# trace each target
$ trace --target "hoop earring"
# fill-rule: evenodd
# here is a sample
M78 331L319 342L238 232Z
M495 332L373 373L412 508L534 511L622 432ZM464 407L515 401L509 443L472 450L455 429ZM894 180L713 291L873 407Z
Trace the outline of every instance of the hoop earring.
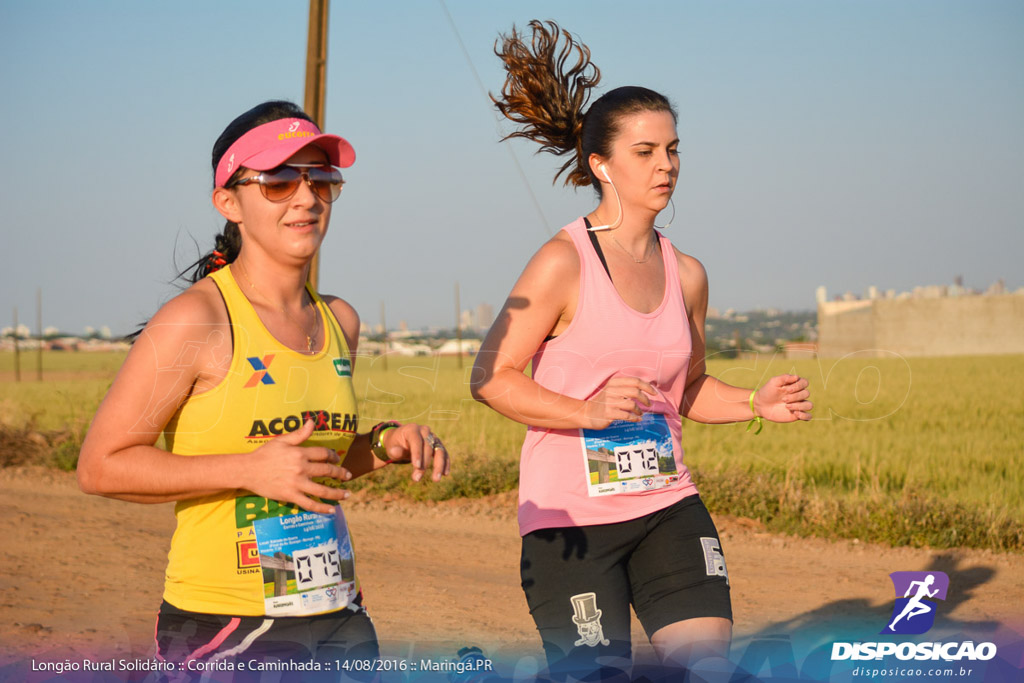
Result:
M674 220L676 212L673 199L670 196L670 204L672 209L672 213L670 219L665 226L659 226L655 225L654 227L660 230L667 230L671 225Z
M617 218L613 223L599 226L592 226L586 229L589 231L594 232L604 230L610 230L618 228L621 223L623 213L622 212L622 203L614 184L606 174L606 177L614 192L618 205L619 210Z

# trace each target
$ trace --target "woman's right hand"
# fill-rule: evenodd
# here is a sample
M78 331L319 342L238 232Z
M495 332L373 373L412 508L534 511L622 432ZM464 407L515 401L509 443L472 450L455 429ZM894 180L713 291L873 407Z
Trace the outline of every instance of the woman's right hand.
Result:
M276 437L249 454L244 488L258 495L269 499L291 502L309 511L326 514L333 513L333 506L317 501L314 497L340 501L349 495L346 490L317 483L314 478L327 477L343 481L351 479L351 473L339 465L340 457L335 450L323 447L304 447L300 445L312 436L314 429L313 420L307 420L300 429Z
M648 407L652 404L649 396L657 396L656 389L649 383L636 377L618 376L608 380L594 396L585 402L584 411L584 428L601 430L607 428L613 421L620 420L631 422L640 422L643 414L640 404Z

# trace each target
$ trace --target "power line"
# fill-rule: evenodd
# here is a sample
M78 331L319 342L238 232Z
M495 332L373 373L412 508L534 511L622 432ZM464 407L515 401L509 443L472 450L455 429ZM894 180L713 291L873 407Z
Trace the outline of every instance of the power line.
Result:
M444 0L438 0L467 63L482 94L490 105L491 101L488 92L483 83L457 28ZM505 147L508 151L515 167L528 193L536 211L549 237L553 235L551 227L534 193L526 175L511 144L506 144ZM496 132L503 138L501 127L501 118L495 113Z

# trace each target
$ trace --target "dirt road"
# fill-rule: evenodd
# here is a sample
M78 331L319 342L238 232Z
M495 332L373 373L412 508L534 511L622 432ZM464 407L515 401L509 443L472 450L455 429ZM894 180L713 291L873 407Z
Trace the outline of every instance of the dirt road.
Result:
M160 599L167 548L174 525L172 505L143 506L87 496L78 491L73 475L39 468L0 468L0 568L0 664L30 657L152 656L154 615ZM495 657L541 657L539 642L518 583L519 546L511 494L489 499L431 504L357 498L345 504L367 603L386 653L400 658L428 651L454 653L461 645L476 644ZM732 583L737 651L753 638L782 634L798 638L844 629L870 639L884 626L893 606L893 589L887 574L903 570L942 570L950 576L950 590L935 631L999 634L1020 640L1024 625L1024 556L986 552L895 549L854 542L785 537L764 532L755 521L718 517ZM642 631L634 621L634 637L639 661L651 655Z

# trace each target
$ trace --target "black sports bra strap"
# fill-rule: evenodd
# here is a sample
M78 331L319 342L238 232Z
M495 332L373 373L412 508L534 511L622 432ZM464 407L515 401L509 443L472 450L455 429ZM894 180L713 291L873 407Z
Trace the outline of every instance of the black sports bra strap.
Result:
M598 257L611 281L610 271L595 231L590 230L591 224L588 218L584 217L585 224L587 228L587 233L591 243L593 246Z
M595 232L590 230L591 224L588 218L584 216L584 221L587 228L588 228L587 233L591 243L610 280L611 280L610 270ZM543 341L546 342L551 341L557 337L549 334Z

